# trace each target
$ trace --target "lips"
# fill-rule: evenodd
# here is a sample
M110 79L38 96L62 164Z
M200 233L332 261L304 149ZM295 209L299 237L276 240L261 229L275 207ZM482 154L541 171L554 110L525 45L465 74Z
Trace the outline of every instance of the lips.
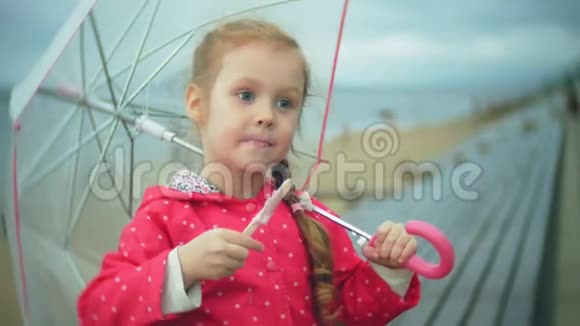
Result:
M272 147L274 144L275 143L271 140L267 138L261 137L249 137L245 139L241 142L251 144L260 147Z

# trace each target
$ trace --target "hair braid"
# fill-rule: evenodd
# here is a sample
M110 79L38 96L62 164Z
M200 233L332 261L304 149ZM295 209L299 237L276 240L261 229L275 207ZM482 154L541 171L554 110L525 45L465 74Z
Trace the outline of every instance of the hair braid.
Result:
M332 254L330 250L330 241L324 226L312 218L308 218L303 211L297 210L293 215L304 238L308 250L312 273L310 280L312 290L314 294L314 307L317 317L326 324L331 325L338 325L342 324L337 321L338 313L334 308L334 300L336 292L333 282L333 267ZM272 173L277 189L288 178L290 178L290 174L288 161L286 159L281 161ZM290 205L300 202L296 194L294 186L284 199L287 204Z

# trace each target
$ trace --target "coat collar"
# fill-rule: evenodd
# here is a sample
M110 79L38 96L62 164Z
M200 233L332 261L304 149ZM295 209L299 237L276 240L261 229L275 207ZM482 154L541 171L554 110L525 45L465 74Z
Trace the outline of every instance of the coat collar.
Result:
M192 192L204 194L211 193L216 193L220 191L216 186L212 184L205 178L197 174L192 171L186 170L181 170L176 173L171 179L168 186L170 188L184 192Z
M267 197L271 195L275 188L275 183L271 178L267 178L261 190L254 198L242 199L225 195L214 185L209 182L206 178L201 176L190 170L180 170L174 174L167 185L160 185L151 187L146 190L144 196L144 202L162 198L168 198L186 201L224 202L235 203L250 203L248 202L260 203L265 201Z

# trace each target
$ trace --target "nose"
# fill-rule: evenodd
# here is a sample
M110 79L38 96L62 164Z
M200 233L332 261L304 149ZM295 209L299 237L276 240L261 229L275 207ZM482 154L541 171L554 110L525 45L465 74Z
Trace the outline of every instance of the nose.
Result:
M261 105L256 108L255 120L257 125L263 127L270 127L274 125L275 119L275 115L272 109L267 105Z

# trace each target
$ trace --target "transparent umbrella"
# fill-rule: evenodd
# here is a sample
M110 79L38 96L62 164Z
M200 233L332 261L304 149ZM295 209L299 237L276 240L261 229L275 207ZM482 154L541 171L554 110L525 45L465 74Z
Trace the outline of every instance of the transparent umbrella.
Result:
M10 110L13 125L12 140L12 181L7 216L8 237L19 282L19 297L25 321L30 325L70 325L76 323L76 299L85 284L98 270L102 255L115 248L121 230L133 214L146 186L167 182L170 173L182 168L200 170L203 155L191 123L184 115L184 91L190 77L193 50L206 30L225 19L242 17L263 18L278 24L298 39L312 68L313 94L304 109L302 133L295 139L296 157L292 157L294 180L306 187L310 173L322 162L323 131L329 112L329 99L348 2L331 0L275 1L240 0L236 1L146 0L82 0L31 72L12 92ZM371 236L343 222L345 227L368 240ZM333 24L319 24L317 18L323 16Z
M336 1L176 1L84 1L80 2L28 76L12 92L10 114L13 124L12 185L7 224L16 273L19 277L20 300L27 325L70 325L76 322L76 298L83 286L97 272L103 252L114 249L121 229L132 215L146 186L166 182L170 173L180 168L199 169L202 158L192 125L184 115L184 91L190 76L193 50L206 30L225 19L246 17L267 19L280 25L298 39L313 67L314 95L307 106L303 120L312 122L296 140L295 148L304 154L304 166L312 166L317 160L317 142L307 142L320 134L327 89L329 85L338 29L344 5ZM336 18L331 25L318 24L314 18L321 15Z

